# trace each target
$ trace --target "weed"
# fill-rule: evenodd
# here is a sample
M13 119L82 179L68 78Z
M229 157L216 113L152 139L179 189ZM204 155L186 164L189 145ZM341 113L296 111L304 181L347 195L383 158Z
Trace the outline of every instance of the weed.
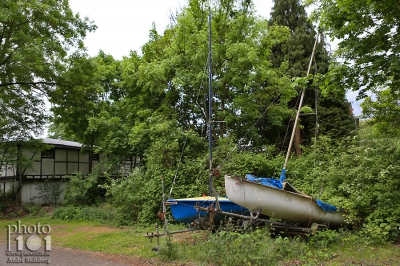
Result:
M23 208L29 212L31 216L35 216L39 214L41 210L41 204L37 204L32 202L30 203L26 203L22 204Z
M165 244L161 245L158 252L163 261L173 261L177 259L178 258L177 245L176 243L172 243L171 240L170 236L169 236L167 241Z

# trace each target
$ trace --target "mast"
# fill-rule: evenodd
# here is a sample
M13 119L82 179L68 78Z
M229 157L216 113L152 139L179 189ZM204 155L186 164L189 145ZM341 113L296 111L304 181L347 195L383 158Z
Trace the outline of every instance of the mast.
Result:
M291 138L290 140L288 149L283 167L281 177L281 182L284 181L285 178L282 179L282 174L284 175L286 168L287 163L290 156L291 149L294 138L294 137L298 122L301 108L302 106L305 93L305 88L303 88L299 104L298 109L296 115L295 121L293 127ZM312 52L306 76L308 76L311 70L312 63L316 48L319 36L319 32L316 37L316 38Z
M209 134L208 139L209 137L209 195L212 196L213 194L213 184L212 163L213 160L212 155L212 50L211 39L212 35L211 22L211 10L209 10L209 17L208 21L209 31L209 53L208 57L209 65L209 96L208 94L209 105L208 130Z

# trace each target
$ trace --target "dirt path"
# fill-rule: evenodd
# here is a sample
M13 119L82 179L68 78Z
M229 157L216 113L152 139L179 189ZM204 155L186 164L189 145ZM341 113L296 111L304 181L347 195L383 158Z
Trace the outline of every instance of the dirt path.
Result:
M7 246L5 242L0 242L0 266L15 265L45 266L43 265L69 266L73 265L80 266L95 266L102 265L122 266L133 265L137 266L152 265L163 265L151 259L146 259L130 256L125 256L105 254L98 252L85 251L59 247L52 247L49 256L25 256L22 253L22 257L18 256L10 256L11 254L21 254L21 252L6 252ZM43 252L41 249L37 252ZM22 260L22 263L18 262ZM40 260L40 262L36 261Z

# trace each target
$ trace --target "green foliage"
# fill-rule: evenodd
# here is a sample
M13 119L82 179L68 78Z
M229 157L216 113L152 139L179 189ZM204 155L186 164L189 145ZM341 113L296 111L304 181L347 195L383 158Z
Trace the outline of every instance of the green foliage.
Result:
M304 101L302 111L304 111L304 106L309 106L308 112L303 112L314 115L304 115L299 122L301 131L297 131L301 134L301 145L310 145L315 134L316 126L318 122L318 129L319 133L328 135L334 139L341 138L348 135L351 131L355 129L355 124L350 111L350 103L345 99L344 87L340 87L336 88L337 92L335 96L324 94L319 96L319 90L320 84L318 76L327 72L329 63L331 59L326 47L326 43L323 36L320 35L315 49L313 65L308 76L307 75L311 56L317 35L313 25L308 18L304 7L299 0L275 0L269 23L288 27L292 36L282 43L275 45L272 50L271 59L275 67L279 67L284 62L288 63L288 73L293 80L292 87L297 88L300 94L301 90L305 90ZM297 108L298 102L298 96L290 101L289 107L293 108ZM283 137L285 128L281 128L280 133ZM285 119L292 119L293 115ZM289 120L284 124L290 124ZM276 134L276 130L272 133ZM300 146L300 143L295 144Z
M152 195L154 197L153 191L147 191L146 193L142 190L144 187L149 188L149 185L146 185L144 181L143 175L137 171L135 171L125 178L115 179L109 180L109 183L102 186L106 191L110 204L116 208L125 215L126 220L130 220L133 222L137 222L141 211L143 216L147 216L150 220L153 213L149 212L149 207L142 205L150 204L154 205L155 202L157 202L157 198L156 198L150 202L146 202L146 194ZM151 184L153 180L149 180Z
M37 192L38 190L38 195L33 197L29 200L34 201L37 199L42 203L52 205L59 203L60 197L63 191L60 182L56 181L51 181L48 179L43 182L38 183L38 182L35 183L36 187Z
M9 188L4 194L2 192L0 195L1 200L2 198L2 202L15 201L17 197L17 193L13 186Z
M207 242L205 242L205 247L201 253L203 260L205 257L207 262L217 265L266 265L266 261L270 265L277 265L282 261L289 261L292 259L298 259L306 252L307 248L306 244L298 239L292 239L280 236L275 239L271 238L267 230L255 230L254 232L246 234L224 231L210 236Z
M398 148L400 144L397 138L387 138L386 136L374 134L369 126L360 131L357 136L347 138L335 144L329 144L329 140L319 139L319 149L314 151L310 150L307 155L292 161L288 164L288 178L301 190L318 198L345 209L347 219L354 229L358 229L373 242L395 241L399 235L399 231L396 227L400 220L400 210L397 200L400 196L399 192L400 182L398 158L400 150Z
M52 95L54 118L57 130L70 138L82 141L88 148L109 153L114 163L130 157L136 169L127 177L102 180L103 172L114 173L111 168L84 178L78 175L71 177L66 195L66 202L75 205L96 204L100 196L99 184L107 191L107 199L117 218L119 224L154 222L161 207L161 177L167 191L172 190L171 198L198 196L208 192L208 154L205 136L208 119L207 78L208 36L207 11L204 1L194 0L176 16L176 22L160 35L154 26L150 31L150 41L143 46L143 56L133 53L119 62L101 51L95 59L79 55L69 58L67 71L58 77L61 82ZM213 112L212 121L226 121L213 124L213 167L220 166L221 175L228 174L243 175L250 173L260 176L278 177L284 160L276 147L282 145L287 123L294 112L291 105L296 92L290 81L291 76L304 76L316 34L299 1L276 0L269 27L265 20L256 17L250 1L229 0L212 9ZM392 241L398 236L399 211L396 201L399 197L399 142L375 131L377 127L365 129L353 136L349 133L354 126L348 103L344 99L343 84L339 82L332 86L338 97L321 97L319 102L315 104L313 85L329 86L332 82L345 79L354 85L358 61L353 73L347 79L348 66L337 63L328 76L332 81L323 80L317 75L295 80L293 84L306 88L306 105L309 112L318 110L320 136L317 142L310 148L315 131L315 116L301 117L304 156L288 162L288 179L300 190L345 209L348 221L372 242ZM346 24L345 16L352 16L344 1L344 9L338 10L336 4L326 14L326 27L332 27L343 33L351 27L358 29L359 25ZM381 107L367 101L374 115L388 108L395 111L398 97L386 97L386 93L393 94L395 89L379 94ZM320 43L316 53L318 71L325 74L329 60L324 44ZM233 234L221 237L232 240L231 247L236 247L238 241L251 241L244 236ZM350 46L350 59L360 51L351 50L358 45L352 36L343 43ZM327 232L322 247L336 241L336 236ZM215 185L222 195L224 189L223 178L214 178ZM328 15L334 15L336 11L340 11L340 19L331 25ZM83 217L79 208L71 210L71 217ZM88 209L86 219L103 216ZM390 74L394 87L398 79L394 72ZM277 239L287 248L289 239ZM392 56L396 53L381 53L377 57ZM253 260L257 265L259 253L254 253ZM390 118L396 122L396 111ZM392 136L398 136L393 125ZM280 260L280 256L272 254L273 259ZM70 217L66 211L59 216ZM345 25L344 29L337 29L337 25ZM385 111L379 117L388 117ZM361 1L355 1L357 8Z
M65 220L71 220L78 219L79 216L81 212L80 208L70 205L71 206L60 207L56 208L52 216L52 218L56 219Z
M271 25L276 25L285 26L289 28L291 35L288 39L281 43L274 46L271 56L272 61L275 67L279 67L283 62L288 61L289 65L288 74L291 78L298 77L305 77L306 75L315 40L316 32L313 25L308 19L307 14L304 7L299 0L275 0L273 6L269 23ZM327 52L321 43L315 53L316 67L318 68L317 72L325 72L329 58Z
M37 216L43 214L42 208L42 204L39 204L31 202L30 203L26 203L22 204L23 208L28 211L31 216Z
M275 156L275 154L271 154L274 151L270 151L271 153L266 155L264 153L249 151L244 151L240 152L230 153L228 160L225 161L222 168L222 174L226 173L232 175L243 176L248 173L251 173L258 176L272 177L277 175L280 171L283 164L284 158L280 156Z
M89 129L89 119L94 117L100 112L103 95L105 88L100 87L102 78L99 65L96 58L90 58L80 55L75 55L69 59L69 64L68 71L66 71L58 78L61 80L56 89L51 92L50 96L50 100L52 104L51 110L53 113L52 122L57 125L63 130L62 134L69 139L75 140L89 147L93 146L98 136L98 130ZM56 125L51 128L57 128Z
M284 69L272 69L269 60L264 60L270 53L271 46L285 39L288 35L288 30L282 27L268 26L265 20L261 20L255 16L253 8L248 1L233 0L221 3L217 8L212 6L212 47L213 75L219 77L212 81L213 93L213 121L227 121L215 125L213 134L216 141L227 132L232 132L238 139L244 136L246 132L257 119L263 116L264 111L270 107L274 110L274 115L265 115L264 119L266 123L281 126L283 118L287 113L286 103L294 93L290 86L290 80L285 74ZM207 71L205 67L207 62L208 50L208 28L207 17L209 12L204 1L193 0L176 18L177 23L160 35L153 29L151 33L151 40L143 46L143 60L137 71L138 85L142 88L141 95L135 96L135 107L142 106L142 111L150 112L161 111L177 120L180 126L186 128L191 124L199 136L203 136L207 125L209 103L207 97ZM262 129L252 128L252 134L246 135L246 138L254 137L258 139L253 141L259 143L271 141L270 139L261 139L257 131ZM277 97L281 100L273 102Z
M177 245L176 243L172 243L170 238L172 237L168 236L168 240L162 245L160 247L158 251L158 253L161 257L163 261L173 261L177 259L178 258Z
M325 249L331 247L332 245L340 243L344 234L345 233L332 230L320 230L322 231L318 231L312 235L311 236L309 240L308 244L316 248L323 249Z
M99 187L100 179L99 175L95 174L90 174L87 176L85 176L80 173L76 173L75 175L65 177L68 181L64 196L65 202L66 204L70 204L74 206L89 205L97 203L100 199L101 192Z
M394 137L400 135L400 130L398 126L400 122L400 96L399 91L394 91L391 89L384 89L386 90L379 91L375 93L374 97L369 97L365 98L361 105L363 112L363 116L366 118L370 118L367 123L373 124L373 127L382 134Z
M183 247L185 254L190 253L190 258L203 262L205 259L207 263L220 266L225 265L237 266L235 265L341 265L350 264L356 262L371 262L368 264L376 264L376 259L377 253L375 249L363 242L363 238L356 234L349 231L343 230L338 231L328 230L319 231L312 235L297 237L287 237L280 235L272 239L266 229L258 229L253 232L242 234L226 231L215 234L209 235L206 240L200 241L202 248L194 247L195 251L191 251L190 247ZM360 257L352 253L360 254ZM181 254L181 247L178 254Z
M68 205L66 206L61 206L56 208L53 213L51 217L54 219L67 220L95 221L104 224L112 225L117 226L122 226L131 225L132 223L121 211L113 207L108 205L94 206L76 206Z
M359 91L359 97L365 97L368 91L374 92L383 88L389 88L394 92L399 91L399 56L397 52L399 49L399 19L397 6L398 2L394 0L386 1L375 0L367 1L360 0L346 1L318 0L308 0L304 1L309 5L316 6L312 16L313 20L319 23L319 27L327 33L333 39L339 40L338 47L336 53L341 63L336 63L332 66L330 71L327 76L327 84L326 89L330 91L335 91L339 88L345 87L350 88L354 91Z
M0 49L0 66L2 70L0 74L0 98L1 102L0 109L1 116L0 121L0 141L26 139L30 139L32 135L40 135L45 126L47 115L45 111L45 98L58 82L59 75L65 70L65 65L68 53L72 53L76 51L82 51L83 45L82 41L86 34L96 28L87 18L83 19L72 13L67 0L41 0L23 1L3 0L0 15L0 35L2 39Z
M157 218L156 213L161 210L162 204L162 188L161 177L164 178L166 193L170 190L172 185L173 197L186 197L202 195L208 191L207 184L207 171L200 169L204 168L204 164L199 164L196 160L190 163L186 163L185 169L177 173L179 176L175 179L176 183L173 187L174 177L174 170L167 171L159 168L150 168L144 173L139 170L133 171L129 176L117 179L110 179L108 184L102 186L107 192L107 196L110 204L124 215L124 220L136 223L147 224L154 222ZM200 175L203 171L204 175Z

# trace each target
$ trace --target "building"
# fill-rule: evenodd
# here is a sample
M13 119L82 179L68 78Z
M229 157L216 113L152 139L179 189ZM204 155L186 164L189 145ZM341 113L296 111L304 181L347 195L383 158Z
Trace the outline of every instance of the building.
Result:
M0 193L4 194L11 189L17 192L19 184L23 185L19 191L19 200L22 202L40 202L39 196L38 185L43 183L46 179L50 183L56 184L64 190L67 184L67 180L63 177L74 174L78 172L84 175L90 174L92 168L102 161L107 159L106 155L93 153L90 161L90 153L86 151L82 152L82 144L75 142L56 139L44 138L42 141L35 144L21 143L7 146L7 152L3 148L3 155L0 155ZM63 199L62 193L60 197L60 203Z

